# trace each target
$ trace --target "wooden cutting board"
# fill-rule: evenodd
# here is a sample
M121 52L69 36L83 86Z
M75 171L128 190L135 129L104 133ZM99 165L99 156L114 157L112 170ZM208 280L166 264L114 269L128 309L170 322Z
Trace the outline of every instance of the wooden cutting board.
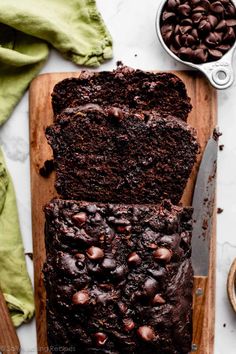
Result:
M39 76L31 83L30 90L30 138L31 172L32 208L33 250L35 291L36 317L38 353L48 354L46 334L46 324L45 293L42 274L41 270L45 259L44 234L44 215L42 209L45 204L57 195L54 189L54 173L48 178L40 177L39 170L43 165L45 160L53 158L51 149L47 143L44 132L46 127L53 122L53 115L51 105L51 99L50 95L55 84L62 79L69 77L77 77L81 74L77 72L75 73L60 73L44 74ZM186 206L191 204L194 184L202 154L207 141L217 123L216 106L217 103L216 92L210 85L205 78L195 72L174 72L183 80L187 88L188 94L191 98L193 108L188 120L189 124L197 129L198 137L201 148L201 152L185 191L182 201ZM205 321L202 333L201 348L197 354L213 354L214 339L215 307L215 264L216 244L215 221L211 245L210 275L208 284L207 297L207 303L205 309Z

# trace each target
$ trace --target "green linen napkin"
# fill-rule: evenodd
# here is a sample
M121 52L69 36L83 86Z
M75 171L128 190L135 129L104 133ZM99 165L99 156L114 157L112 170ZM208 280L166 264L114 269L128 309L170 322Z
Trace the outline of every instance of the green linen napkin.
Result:
M0 287L3 293L9 308L14 325L18 326L24 322L28 321L34 315L34 303L32 286L27 272L23 247L19 224L14 188L10 177L6 169L2 151L0 150Z
M47 58L49 50L49 44L56 48L66 58L79 65L94 66L99 66L104 60L112 57L112 39L97 9L95 0L0 0L0 125L4 123L9 116L31 81L41 69Z

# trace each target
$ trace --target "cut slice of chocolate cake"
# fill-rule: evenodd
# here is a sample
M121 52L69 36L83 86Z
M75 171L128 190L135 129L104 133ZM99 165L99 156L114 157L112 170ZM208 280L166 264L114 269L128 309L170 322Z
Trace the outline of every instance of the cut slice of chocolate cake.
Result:
M164 117L169 115L173 115L186 121L188 114L191 110L190 99L187 94L185 86L182 80L172 73L156 73L137 70L120 65L117 69L111 72L97 72L83 71L79 78L72 78L66 79L58 83L54 88L52 95L52 102L55 118L65 109L69 107L74 107L91 103L98 104L103 107L108 106L115 106L121 108L127 107L136 111L151 110L156 110Z
M134 113L114 107L104 109L95 105L86 105L88 106L67 109L58 117L58 122L46 129L46 135L49 143L53 149L56 172L56 189L61 196L68 199L102 202L125 203L158 203L164 199L170 199L175 205L179 202L195 161L198 147L194 130L184 122L174 117L161 117L156 113Z
M47 257L44 267L44 278L47 294L48 343L54 354L63 348L63 352L113 354L187 354L191 348L192 323L191 319L192 293L191 240L191 223L192 209L174 206L166 200L160 205L126 205L94 204L56 199L45 205L46 225L46 243Z

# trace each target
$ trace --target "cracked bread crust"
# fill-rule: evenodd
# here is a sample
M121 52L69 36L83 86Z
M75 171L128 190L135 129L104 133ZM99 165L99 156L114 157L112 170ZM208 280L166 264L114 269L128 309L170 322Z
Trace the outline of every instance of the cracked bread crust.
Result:
M136 112L139 111L151 110L158 111L162 117L173 115L185 121L187 120L188 115L192 108L185 86L182 80L174 74L162 72L160 73L146 72L141 70L137 70L124 66L118 66L118 68L111 72L100 72L82 71L79 78L69 78L62 81L55 85L52 95L52 105L56 120L58 119L57 115L65 109L69 107L74 107L91 103L99 105L103 107L110 106L115 106L121 108L128 108Z

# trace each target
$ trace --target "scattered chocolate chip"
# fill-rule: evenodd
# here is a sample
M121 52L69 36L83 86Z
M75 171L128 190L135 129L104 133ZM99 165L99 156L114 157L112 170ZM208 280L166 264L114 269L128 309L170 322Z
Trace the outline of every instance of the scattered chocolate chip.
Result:
M223 325L224 329L226 327L226 323L224 323Z
M78 225L80 226L84 224L87 220L87 214L85 212L82 212L78 213L72 216L72 220Z
M124 325L124 329L127 333L128 332L134 329L135 328L135 324L132 319L128 318L123 320Z
M33 253L31 252L26 252L25 255L28 256L32 261L33 259Z
M93 246L92 246L88 249L87 249L86 253L88 257L92 260L98 260L104 258L104 252L101 248Z
M98 332L94 334L95 340L96 340L96 344L99 346L101 346L105 345L105 342L106 344L108 338L106 334L102 332Z
M77 292L73 295L72 300L72 302L76 305L87 305L89 302L89 295L87 290L82 290Z
M129 264L133 265L137 265L141 264L142 261L140 256L135 252L133 252L128 256L128 260L127 260Z
M155 338L155 334L152 328L148 326L142 326L138 328L137 333L140 338L145 341L153 341Z
M221 214L223 211L223 209L221 208L217 208L217 214Z
M220 145L219 146L219 150L222 151L223 151L224 147L224 145L222 144Z
M52 172L53 172L54 168L54 163L53 159L49 160L46 160L44 163L43 168L42 166L39 170L40 175L43 177L49 177Z
M223 133L219 132L218 128L215 128L213 132L213 135L212 136L215 141L218 141L220 136L222 136L222 134Z
M152 303L154 304L152 305L158 305L165 304L166 302L160 294L156 294L153 299Z
M168 263L171 260L172 256L172 251L166 248L162 247L159 248L153 252L153 256L155 260L159 261L160 260L164 261Z

